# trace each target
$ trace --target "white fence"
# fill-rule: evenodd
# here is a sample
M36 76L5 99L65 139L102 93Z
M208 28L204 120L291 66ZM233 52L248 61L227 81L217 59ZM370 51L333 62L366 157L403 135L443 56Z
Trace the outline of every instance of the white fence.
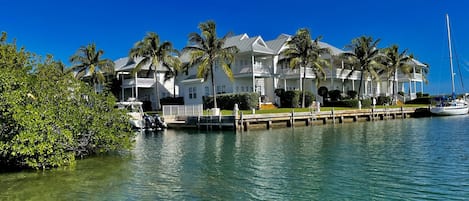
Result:
M186 117L187 116L202 116L203 114L203 107L202 103L197 105L163 105L163 117L166 118Z

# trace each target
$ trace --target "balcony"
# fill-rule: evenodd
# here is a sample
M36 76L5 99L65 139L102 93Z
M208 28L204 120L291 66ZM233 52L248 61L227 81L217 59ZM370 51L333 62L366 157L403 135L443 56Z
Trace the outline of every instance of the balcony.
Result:
M294 69L286 68L281 68L283 69L279 69L280 74L286 77L298 77L303 76L304 71L305 69L304 68L298 69L299 68ZM337 69L334 75L331 75L331 73L330 69L324 69L324 71L327 79L328 78L334 77L339 78L346 78L350 70L346 70L342 71L342 69ZM312 79L316 78L316 76L313 71L312 68L306 68L306 78L310 78ZM361 74L359 72L355 72L354 71L353 76L359 75ZM353 79L355 77L352 77L352 78Z
M131 87L135 87L135 82L137 79L137 87L142 88L149 88L154 87L155 82L153 78L140 78L134 79L136 78L132 78L130 79L124 79L122 85L125 88Z
M235 77L239 77L254 76L252 75L259 77L271 77L271 65L255 64L253 65L249 65L239 66L232 69Z
M360 71L356 71L352 72L352 70L348 69L336 68L331 71L331 69L325 69L326 77L327 78L332 78L345 79L356 80L360 79L361 73Z
M421 73L411 73L410 75L406 75L402 73L399 72L397 76L398 76L398 80L401 81L405 82L412 81L423 81L423 77Z

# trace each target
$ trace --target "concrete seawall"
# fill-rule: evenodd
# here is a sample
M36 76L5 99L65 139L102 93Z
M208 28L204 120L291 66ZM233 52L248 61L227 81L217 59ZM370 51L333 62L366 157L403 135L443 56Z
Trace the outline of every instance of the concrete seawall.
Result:
M226 129L244 131L251 129L268 129L276 127L284 127L307 126L323 124L333 124L349 122L366 121L371 121L402 118L428 116L428 108L404 108L388 108L372 109L327 111L321 112L300 112L282 113L260 114L253 114L245 115L242 113L238 115L224 116L190 116L182 118L179 118L179 121L167 121L168 127L173 128L213 129Z

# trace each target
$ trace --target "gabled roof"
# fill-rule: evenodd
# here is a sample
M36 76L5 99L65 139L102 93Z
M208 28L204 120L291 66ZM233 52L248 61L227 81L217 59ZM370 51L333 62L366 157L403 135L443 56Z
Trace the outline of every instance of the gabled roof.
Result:
M422 67L427 67L427 65L422 63L419 61L415 59L412 59L412 62L416 65Z
M270 48L268 46L260 36L252 37L254 38L249 38L247 34L243 34L235 36L226 39L224 47L236 46L239 50L240 53L245 52L253 52L270 54L274 54L274 51Z
M277 54L280 54L280 52L282 49L282 48L291 37L290 35L284 34L280 34L276 39L272 40L266 42L269 47Z
M276 39L269 41L267 41L268 46L274 50L277 54L280 54L280 52L286 43L286 42L292 38L292 36L287 34L280 34ZM326 48L330 49L332 55L339 55L345 52L345 51L342 50L325 42L319 41L319 43L318 43L321 48Z
M345 53L346 51L340 49L327 43L320 41L318 43L321 48L328 48L331 52L331 54L335 56Z
M123 57L125 58L116 59L118 60L114 61L115 65L115 70L116 72L121 71L130 71L135 68L135 66L144 58L140 57L137 57L139 58L129 60L129 57ZM160 65L157 67L157 71L167 71L169 70ZM142 67L142 70L149 70L150 64L147 64Z

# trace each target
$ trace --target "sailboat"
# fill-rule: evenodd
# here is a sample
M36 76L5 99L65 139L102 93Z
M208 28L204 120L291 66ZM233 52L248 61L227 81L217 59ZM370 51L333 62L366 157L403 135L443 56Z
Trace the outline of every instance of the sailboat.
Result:
M456 99L453 68L452 55L451 33L450 30L449 17L447 13L446 15L446 21L448 37L449 54L450 66L451 74L452 90L451 99L447 100L441 100L441 102L434 107L431 108L430 111L432 114L439 115L461 115L468 114L469 108L467 102L463 100Z

